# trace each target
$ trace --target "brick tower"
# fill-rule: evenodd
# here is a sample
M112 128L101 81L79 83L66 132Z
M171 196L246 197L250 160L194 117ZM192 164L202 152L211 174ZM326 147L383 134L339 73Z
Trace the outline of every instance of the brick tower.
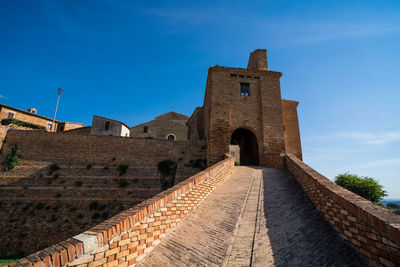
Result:
M214 164L223 158L224 153L229 152L230 145L240 146L240 160L242 165L260 165L274 167L283 167L283 161L281 155L287 152L292 153L301 158L301 150L299 130L297 116L297 108L298 102L281 99L280 79L282 73L268 70L266 49L258 49L250 54L247 69L216 66L209 67L204 104L204 134L208 144L207 151L208 164Z

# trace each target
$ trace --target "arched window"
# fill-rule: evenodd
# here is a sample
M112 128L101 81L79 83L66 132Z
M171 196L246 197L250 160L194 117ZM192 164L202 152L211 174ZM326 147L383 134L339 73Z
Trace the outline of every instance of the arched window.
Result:
M176 138L174 134L168 134L166 138L166 140L173 141L175 141Z

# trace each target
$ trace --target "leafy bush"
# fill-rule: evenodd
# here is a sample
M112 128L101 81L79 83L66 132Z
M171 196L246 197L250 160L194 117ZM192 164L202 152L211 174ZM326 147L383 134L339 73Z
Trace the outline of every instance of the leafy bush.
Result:
M27 122L23 121L13 118L4 118L6 119L2 119L1 122L2 125L7 125L11 124L15 125L29 128L34 129L41 129L45 130L46 129L45 127L40 125Z
M158 163L157 168L158 166L158 171L164 176L174 175L176 171L177 165L177 163L169 159L167 160L165 160Z
M387 196L386 192L380 184L374 178L366 177L361 177L355 174L344 173L339 175L335 177L335 183L366 199L371 201L374 203L378 203L383 197Z
M392 209L400 209L400 205L394 202L390 202L386 204L386 207Z
M99 202L97 201L92 201L89 205L89 209L92 210L97 210L99 207Z
M13 169L17 164L20 160L20 159L16 154L17 148L16 144L12 144L9 152L3 161L4 170L7 171Z
M120 179L119 182L119 186L123 188L128 186L128 181L125 179Z
M236 166L240 166L240 163L237 161L235 161L234 164Z
M123 164L122 164L118 166L119 175L121 176L125 174L126 173L128 168L129 168L129 165Z
M198 159L194 160L190 160L188 165L187 163L185 166L190 166L195 169L199 169L202 170L206 169L207 165L207 160L205 159Z
M39 202L36 206L35 208L38 210L39 210L43 209L45 205L41 202Z
M53 172L57 171L61 168L55 163L54 163L50 165L49 168L49 175L53 174Z

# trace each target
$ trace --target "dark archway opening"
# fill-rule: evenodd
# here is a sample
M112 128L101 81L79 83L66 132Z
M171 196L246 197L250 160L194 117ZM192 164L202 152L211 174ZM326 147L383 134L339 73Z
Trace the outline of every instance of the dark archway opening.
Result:
M232 134L230 145L239 145L240 151L240 164L247 166L251 165L252 166L259 166L259 156L257 140L256 136L249 130L241 128L236 129Z

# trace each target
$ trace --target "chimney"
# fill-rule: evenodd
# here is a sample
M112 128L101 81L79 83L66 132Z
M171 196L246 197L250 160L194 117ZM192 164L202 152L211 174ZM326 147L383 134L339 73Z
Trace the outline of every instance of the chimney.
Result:
M268 71L267 54L267 50L265 49L257 49L250 54L250 57L248 63L247 70L253 71L257 70L258 71Z
M27 110L29 112L33 114L37 114L37 109L33 108L31 108Z

